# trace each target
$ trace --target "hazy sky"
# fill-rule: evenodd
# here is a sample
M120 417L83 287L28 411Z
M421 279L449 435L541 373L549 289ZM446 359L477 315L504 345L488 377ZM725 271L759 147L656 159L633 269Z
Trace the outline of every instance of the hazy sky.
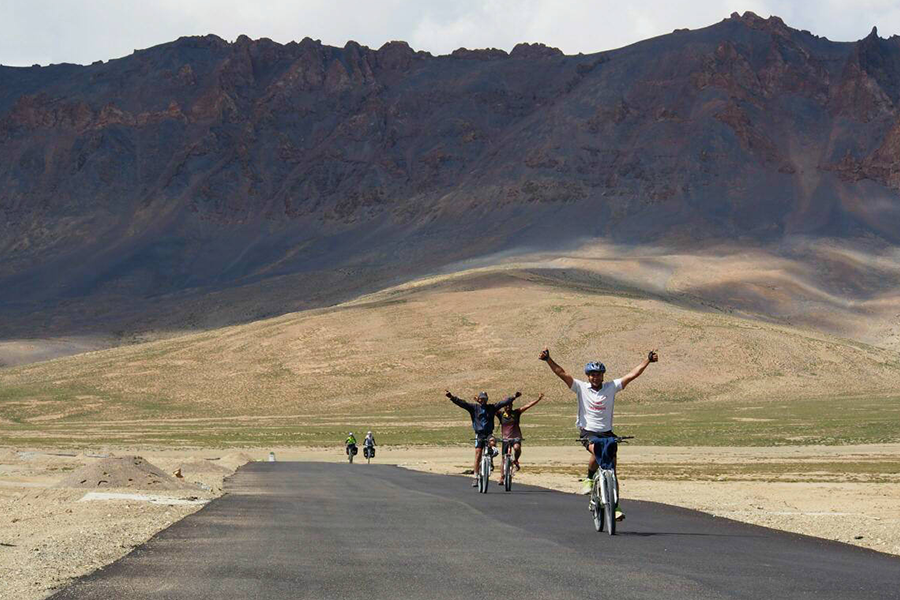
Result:
M882 37L900 33L900 2L894 0L697 0L678 2L663 0L243 0L0 0L0 64L16 66L65 62L84 64L129 55L133 50L171 41L181 36L214 33L229 41L244 33L252 38L267 37L284 44L308 36L339 47L351 39L375 49L390 40L406 40L415 49L443 55L459 47L477 48L494 47L510 50L517 42L541 42L558 47L568 54L589 53L619 47L681 27L696 28L716 23L733 12L753 11L761 16L778 15L790 26L843 42L863 38L876 24Z

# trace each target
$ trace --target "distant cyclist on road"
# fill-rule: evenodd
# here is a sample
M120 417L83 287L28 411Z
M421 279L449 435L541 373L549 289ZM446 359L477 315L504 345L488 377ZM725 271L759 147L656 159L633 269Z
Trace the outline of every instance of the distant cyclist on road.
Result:
M591 439L596 438L615 438L612 428L614 402L616 393L623 390L632 381L641 375L650 363L658 361L657 351L650 351L644 361L623 377L606 383L603 381L606 368L601 362L588 362L584 369L589 382L577 380L571 376L551 358L548 349L544 349L538 358L547 362L552 371L575 393L578 402L576 424L579 429L581 442L591 455L588 463L587 476L583 481L582 494L590 494L593 484L593 478L599 468ZM614 453L610 457L614 468L616 464L615 445L604 444L603 452ZM616 520L624 520L625 514L616 506Z
M363 443L364 451L364 456L367 458L374 458L375 454L375 447L376 445L372 431L368 431L365 438Z
M494 428L494 419L498 410L510 404L522 394L518 391L513 395L495 404L488 404L488 396L486 392L480 392L473 403L468 403L453 395L450 391L446 391L446 396L456 405L468 411L472 420L472 425L476 435L474 473L473 487L477 487L480 470L480 462L483 450L488 444Z
M349 432L347 438L345 442L345 450L348 456L349 456L351 452L355 455L357 452L357 441L353 433Z
M503 441L502 454L505 458L510 443L512 443L514 455L514 465L517 472L520 469L519 460L521 453L521 447L522 435L520 427L520 420L522 413L533 407L545 396L542 392L537 399L527 404L521 408L513 408L512 404L506 406L497 412L497 418L501 426L501 433ZM499 481L502 483L502 473Z

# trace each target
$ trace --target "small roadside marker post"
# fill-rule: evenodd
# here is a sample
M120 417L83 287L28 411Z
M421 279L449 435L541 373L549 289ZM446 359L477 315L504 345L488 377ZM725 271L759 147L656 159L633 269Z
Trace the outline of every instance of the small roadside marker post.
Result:
M270 450L268 458L268 462L274 462L276 461L274 452L271 452Z

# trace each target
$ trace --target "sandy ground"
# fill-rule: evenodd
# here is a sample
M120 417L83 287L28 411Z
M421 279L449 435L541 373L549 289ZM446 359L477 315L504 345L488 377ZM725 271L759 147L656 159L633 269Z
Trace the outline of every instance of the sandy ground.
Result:
M66 456L33 450L19 452L0 448L0 600L28 600L44 598L73 578L89 573L120 558L161 530L202 507L204 502L221 495L223 479L246 460L232 452L139 452L144 458L167 473L172 473L180 466L198 459L219 458L211 464L221 465L225 469L184 469L183 481L190 484L186 490L144 490L134 487L87 489L54 487L62 480L77 469L111 455L135 454L134 450L112 453L105 450ZM82 501L91 492L126 495L126 499L94 500Z
M127 554L130 550L222 493L223 479L248 458L266 460L271 449L277 460L345 461L341 448L315 449L291 448L245 449L242 456L232 450L161 451L103 450L66 455L0 448L0 600L36 600L47 596L73 578L84 575ZM705 511L714 515L835 540L900 555L900 479L879 476L876 483L855 477L853 482L759 480L750 476L740 480L704 481L674 480L622 478L623 507L627 509L627 499L652 500ZM673 465L696 462L700 456L705 464L751 464L756 461L792 463L900 459L900 444L859 446L764 448L671 448L627 446L620 451L620 472L627 465ZM180 467L192 489L169 491L123 488L94 490L54 487L69 474L107 455L139 454L168 474ZM526 447L517 481L572 492L579 487L576 474L581 472L586 453L578 447ZM473 450L459 447L427 448L379 447L375 462L431 472L460 475L471 466ZM128 495L119 499L82 500L90 492ZM226 468L202 468L206 463Z

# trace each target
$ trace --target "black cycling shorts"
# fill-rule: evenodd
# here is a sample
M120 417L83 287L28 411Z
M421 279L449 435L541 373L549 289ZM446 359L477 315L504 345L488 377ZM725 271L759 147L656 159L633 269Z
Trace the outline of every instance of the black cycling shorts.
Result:
M491 434L476 434L475 447L476 449L480 448L484 448L488 446L488 442L493 435Z

